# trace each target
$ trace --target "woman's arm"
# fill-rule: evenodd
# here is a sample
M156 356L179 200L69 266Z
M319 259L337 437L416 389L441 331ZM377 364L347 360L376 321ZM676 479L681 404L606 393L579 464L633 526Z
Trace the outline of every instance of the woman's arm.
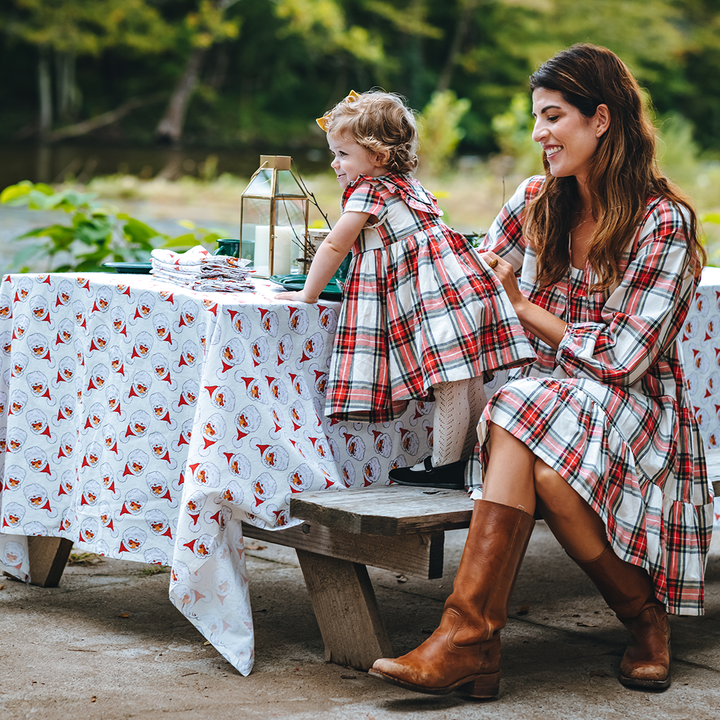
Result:
M318 248L310 268L303 290L298 292L287 292L279 293L275 297L282 300L291 300L297 302L315 303L349 252L370 215L369 213L355 212L344 212L335 226Z

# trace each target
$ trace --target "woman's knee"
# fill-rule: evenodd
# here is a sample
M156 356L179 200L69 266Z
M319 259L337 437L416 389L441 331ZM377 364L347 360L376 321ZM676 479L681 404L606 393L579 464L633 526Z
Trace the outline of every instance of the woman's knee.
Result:
M533 468L533 473L536 495L545 509L554 512L561 510L564 504L562 501L562 496L567 493L569 486L562 476L554 470L542 460L536 458Z

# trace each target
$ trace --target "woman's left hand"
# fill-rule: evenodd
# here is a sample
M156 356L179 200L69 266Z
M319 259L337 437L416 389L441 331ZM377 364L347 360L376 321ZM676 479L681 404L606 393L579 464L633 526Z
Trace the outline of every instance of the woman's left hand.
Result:
M511 303L515 307L517 303L521 302L526 299L520 292L514 270L512 265L495 254L496 253L489 252L481 256L495 274L505 290Z

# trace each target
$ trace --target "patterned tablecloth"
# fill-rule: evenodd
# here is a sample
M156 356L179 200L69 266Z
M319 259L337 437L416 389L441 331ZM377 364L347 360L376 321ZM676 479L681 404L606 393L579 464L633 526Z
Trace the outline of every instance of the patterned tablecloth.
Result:
M271 528L289 525L289 497L305 490L334 490L386 483L390 464L413 464L431 452L430 403L413 403L401 419L381 425L329 422L323 417L324 391L340 303L286 305L272 299L279 289L265 281L256 281L256 293L200 293L161 283L148 276L93 274L85 275L5 275L0 291L0 569L28 580L27 536L46 535L68 537L82 550L113 557L171 566L170 599L241 673L248 674L253 664L253 633L241 522Z

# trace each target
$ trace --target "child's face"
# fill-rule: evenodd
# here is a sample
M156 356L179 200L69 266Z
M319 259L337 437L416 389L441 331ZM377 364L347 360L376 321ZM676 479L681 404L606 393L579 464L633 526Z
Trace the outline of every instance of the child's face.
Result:
M344 136L327 135L329 147L334 156L331 166L336 172L338 182L343 189L361 174L375 177L386 173L379 155L374 155L357 143L354 139Z

